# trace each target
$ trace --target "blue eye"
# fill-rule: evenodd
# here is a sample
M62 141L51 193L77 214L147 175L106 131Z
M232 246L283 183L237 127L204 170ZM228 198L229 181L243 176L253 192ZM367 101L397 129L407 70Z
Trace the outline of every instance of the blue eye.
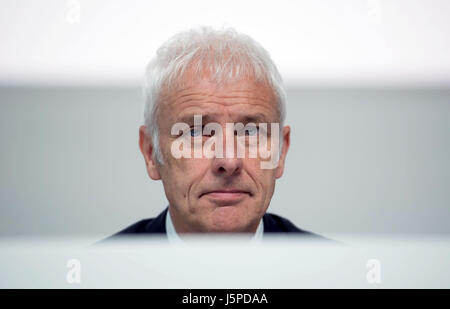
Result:
M195 128L191 128L190 133L191 137L194 137L202 135L202 129L200 129L193 127Z
M247 131L246 129L246 134L250 136L253 136L257 134L258 132L258 128L254 126L250 127L249 127Z
M255 136L257 135L259 131L259 127L255 126L249 126L244 128L236 130L235 131L235 135L244 136L242 135L249 136Z

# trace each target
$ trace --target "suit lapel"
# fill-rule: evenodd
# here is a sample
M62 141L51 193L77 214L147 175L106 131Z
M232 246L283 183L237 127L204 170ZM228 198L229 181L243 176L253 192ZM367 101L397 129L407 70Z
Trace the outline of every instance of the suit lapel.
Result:
M145 227L145 233L157 233L166 234L166 229L165 225L167 213L168 211L168 206L164 211L160 213L157 217L149 222Z

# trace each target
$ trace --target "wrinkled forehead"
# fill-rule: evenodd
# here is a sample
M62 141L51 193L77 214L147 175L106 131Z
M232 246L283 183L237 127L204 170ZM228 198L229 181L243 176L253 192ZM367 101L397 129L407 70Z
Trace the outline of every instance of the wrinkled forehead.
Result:
M192 120L194 115L203 115L203 122L219 121L221 118L226 117L236 122L278 122L280 118L280 113L277 98L271 86L265 81L258 81L250 77L231 81L219 82L207 75L199 76L187 76L181 83L167 87L162 92L160 97L159 118L168 121L184 122L187 123Z

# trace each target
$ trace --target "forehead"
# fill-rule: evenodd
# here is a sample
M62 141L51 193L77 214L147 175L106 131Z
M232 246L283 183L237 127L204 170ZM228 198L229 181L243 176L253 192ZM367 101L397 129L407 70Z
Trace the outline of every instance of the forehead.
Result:
M186 122L185 120L195 114L200 114L216 120L222 117L226 117L241 121L274 122L279 120L279 114L277 106L277 101L272 88L265 83L257 82L252 79L244 79L239 81L219 85L215 82L207 78L187 80L182 85L162 94L161 99L161 117L169 120Z

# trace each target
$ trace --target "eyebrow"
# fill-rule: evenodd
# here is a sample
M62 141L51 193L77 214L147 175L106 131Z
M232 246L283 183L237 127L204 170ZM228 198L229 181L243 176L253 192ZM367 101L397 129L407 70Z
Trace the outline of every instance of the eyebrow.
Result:
M264 114L260 113L254 113L256 114L243 115L237 119L241 120L239 121L237 122L248 123L268 123L269 121Z
M178 118L177 122L181 122L186 123L190 125L193 125L194 123L194 116L197 115L201 115L202 117L202 124L209 123L207 122L212 122L213 115L197 113L191 113L182 116L179 118Z
M210 123L211 122L215 122L214 119L215 118L221 114L204 114L194 113L190 113L180 116L177 120L177 122L181 122L186 123L190 125L194 125L194 115L201 115L202 117L202 124ZM264 114L260 113L256 113L254 114L247 114L241 115L240 114L236 121L233 122L237 123L266 123L270 122Z

